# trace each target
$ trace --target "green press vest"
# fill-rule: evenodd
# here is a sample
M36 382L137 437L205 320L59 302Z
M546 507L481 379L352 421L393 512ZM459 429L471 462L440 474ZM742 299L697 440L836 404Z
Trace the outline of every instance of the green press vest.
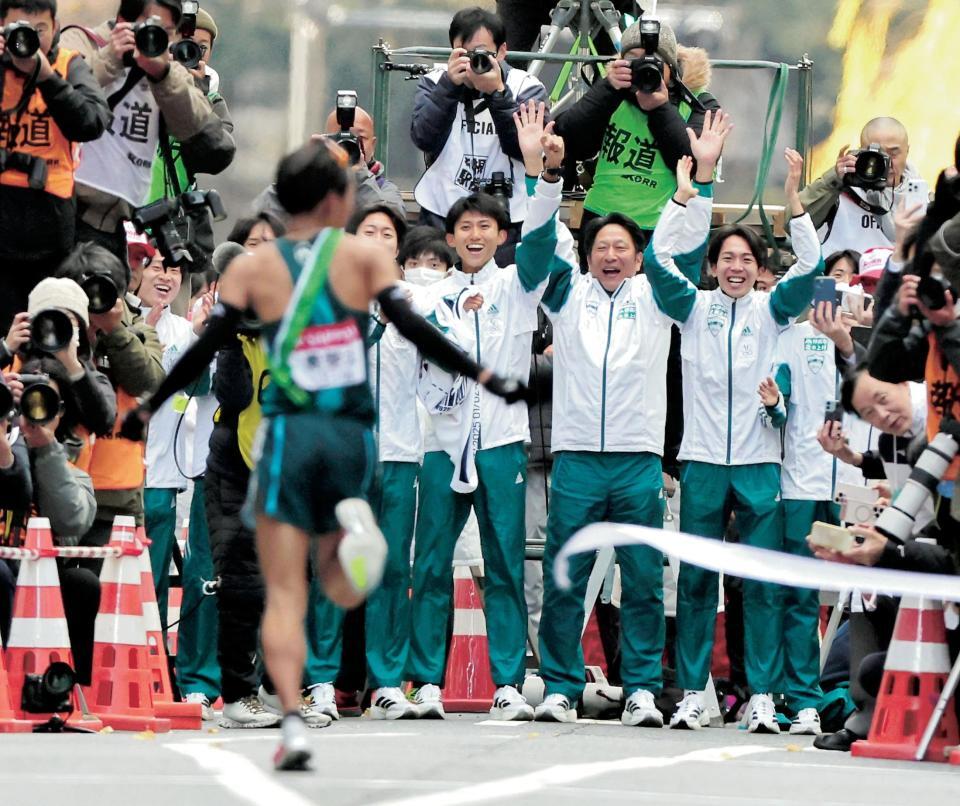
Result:
M667 166L650 132L647 115L632 102L623 101L608 122L595 171L593 184L584 200L584 208L599 215L606 215L615 211L626 215L644 229L654 229L663 208L677 189L675 169ZM677 111L685 121L689 119L692 109L687 103L681 102Z

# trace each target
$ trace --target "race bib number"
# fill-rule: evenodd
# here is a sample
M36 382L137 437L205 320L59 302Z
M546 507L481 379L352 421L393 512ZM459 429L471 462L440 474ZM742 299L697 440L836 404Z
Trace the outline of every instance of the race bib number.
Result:
M312 392L358 385L366 381L364 342L355 321L348 320L333 325L311 326L304 330L289 359L291 378L302 389Z

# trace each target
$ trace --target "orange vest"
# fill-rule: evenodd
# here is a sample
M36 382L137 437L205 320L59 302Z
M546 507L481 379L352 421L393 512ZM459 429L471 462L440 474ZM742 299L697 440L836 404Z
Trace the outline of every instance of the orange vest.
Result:
M111 434L103 436L85 435L85 444L75 464L78 468L87 472L91 477L95 490L128 490L140 488L145 481L144 442L135 442L119 437L120 427L126 414L137 406L137 400L121 388L117 387L116 392L118 413Z
M48 170L45 192L63 199L71 199L74 189L74 173L79 163L79 146L69 141L63 134L53 119L39 90L36 89L21 116L12 113L0 119L0 147L41 158L46 161ZM27 78L12 70L6 70L1 109L6 110L15 108L21 100ZM70 61L80 55L76 52L61 48L51 68L62 78L66 78ZM25 188L29 186L27 174L13 169L0 174L0 185Z
M956 419L960 419L960 412L956 404L960 403L960 378L941 350L933 333L928 335L928 354L925 371L925 378L927 385L927 440L931 442L939 431L942 418L948 415ZM960 467L960 454L953 460L943 480L956 481Z

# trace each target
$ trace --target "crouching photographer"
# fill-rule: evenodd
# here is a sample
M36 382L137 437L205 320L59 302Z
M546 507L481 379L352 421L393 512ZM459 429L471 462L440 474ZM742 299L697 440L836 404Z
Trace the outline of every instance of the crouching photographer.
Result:
M91 477L75 465L77 458L66 423L79 421L80 417L65 366L54 357L27 360L19 373L6 376L0 388L0 504L3 508L4 531L0 535L0 544L19 547L30 516L35 513L49 520L55 546L75 545L94 522L97 507ZM100 590L98 577L91 571L59 562L58 568L73 656L80 683L90 683L95 618L99 608ZM0 561L0 614L0 632L5 640L8 635L14 571L13 564Z
M94 244L84 243L77 246L60 268L60 274L84 285L95 279L105 297L90 308L88 334L95 364L109 379L116 393L118 414L108 433L94 440L86 439L79 465L90 473L96 491L98 507L96 522L80 542L84 545L103 546L109 541L114 515L133 515L139 524L143 523L143 485L145 477L143 444L123 439L119 434L119 427L125 414L137 406L137 397L153 393L165 376L162 364L162 348L155 329L146 323L134 298L126 293L130 278L129 267L104 248ZM85 561L98 572L102 561Z

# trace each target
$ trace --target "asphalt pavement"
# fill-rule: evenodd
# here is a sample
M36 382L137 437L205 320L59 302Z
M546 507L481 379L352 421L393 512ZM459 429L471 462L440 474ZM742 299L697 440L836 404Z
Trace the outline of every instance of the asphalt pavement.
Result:
M315 753L312 772L275 774L270 762L278 734L276 730L241 731L212 728L160 735L121 733L90 735L0 735L0 803L4 806L237 806L243 804L274 806L405 804L419 806L490 803L571 805L628 804L843 804L930 806L960 803L960 766L868 760L812 749L812 737L756 736L731 726L694 732L625 728L617 722L563 724L495 722L483 716L451 716L445 721L376 722L366 718L347 718L311 734Z

